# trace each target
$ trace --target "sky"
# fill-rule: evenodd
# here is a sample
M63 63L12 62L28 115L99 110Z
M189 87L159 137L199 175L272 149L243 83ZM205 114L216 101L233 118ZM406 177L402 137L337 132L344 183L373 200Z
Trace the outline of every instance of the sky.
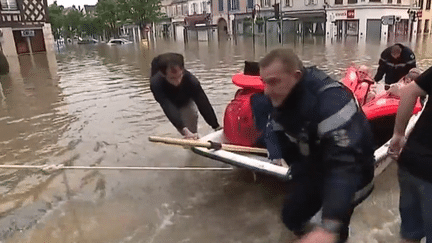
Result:
M66 7L70 7L73 5L77 6L76 7L80 6L82 7L85 5L95 5L97 2L97 0L57 0L57 4L59 5L63 5L66 9ZM55 1L53 0L48 0L48 5L52 4Z

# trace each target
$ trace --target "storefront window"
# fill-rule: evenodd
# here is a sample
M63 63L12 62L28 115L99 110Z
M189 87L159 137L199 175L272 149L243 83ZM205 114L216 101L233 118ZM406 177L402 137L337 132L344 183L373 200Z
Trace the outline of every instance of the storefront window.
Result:
M347 35L356 36L358 35L358 23L360 23L356 20L354 21L347 21L346 23L347 29L347 33L346 33Z
M4 10L18 10L17 5L15 0L1 0L1 9Z
M418 20L418 23L417 28L418 34L422 33L422 27L421 29L422 20L420 20L422 19Z

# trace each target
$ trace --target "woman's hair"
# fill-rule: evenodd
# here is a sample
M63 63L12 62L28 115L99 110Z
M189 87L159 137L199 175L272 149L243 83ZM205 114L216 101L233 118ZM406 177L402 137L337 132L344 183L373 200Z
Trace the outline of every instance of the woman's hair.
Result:
M164 53L154 58L151 63L151 77L153 76L160 71L165 75L168 68L177 66L181 68L182 69L184 69L184 59L183 55L176 53Z

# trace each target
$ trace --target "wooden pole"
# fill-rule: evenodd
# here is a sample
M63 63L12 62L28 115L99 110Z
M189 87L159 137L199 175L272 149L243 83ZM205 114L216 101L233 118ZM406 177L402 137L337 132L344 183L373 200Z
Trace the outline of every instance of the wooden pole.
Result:
M181 139L164 137L150 136L148 141L155 142L159 142L174 145L186 146L197 147L204 147L210 149L214 148L214 146L216 146L223 150L234 152L251 153L263 154L267 154L267 150L268 149L243 146L234 145L217 143L213 142L206 142L199 140L185 139Z

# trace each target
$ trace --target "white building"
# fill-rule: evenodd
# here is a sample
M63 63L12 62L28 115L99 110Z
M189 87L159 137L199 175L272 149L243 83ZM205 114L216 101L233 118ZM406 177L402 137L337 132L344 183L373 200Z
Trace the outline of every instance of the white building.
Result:
M331 0L326 6L326 36L328 40L339 39L349 36L358 37L359 42L372 41L379 41L386 44L388 41L401 40L402 37L416 36L417 32L417 25L409 15L409 10L417 11L419 8L415 6L414 1L406 0L384 0L368 0Z
M219 25L219 32L224 30L230 33L234 33L241 34L245 32L247 24L250 24L252 17L252 9L256 10L255 14L270 20L266 26L268 35L270 27L270 32L275 33L281 31L284 35L288 34L305 35L325 35L329 41L336 39L350 38L357 37L358 41L375 40L386 42L396 40L402 36L416 36L418 24L410 17L409 12L416 12L420 10L415 0L215 0L212 2L213 24ZM279 16L283 19L283 28L277 27L281 23L276 23L271 21L275 15L275 7L278 3ZM386 21L382 24L382 18L387 19L387 16L391 16L391 21ZM259 25L255 25L255 34L262 32L258 29Z

